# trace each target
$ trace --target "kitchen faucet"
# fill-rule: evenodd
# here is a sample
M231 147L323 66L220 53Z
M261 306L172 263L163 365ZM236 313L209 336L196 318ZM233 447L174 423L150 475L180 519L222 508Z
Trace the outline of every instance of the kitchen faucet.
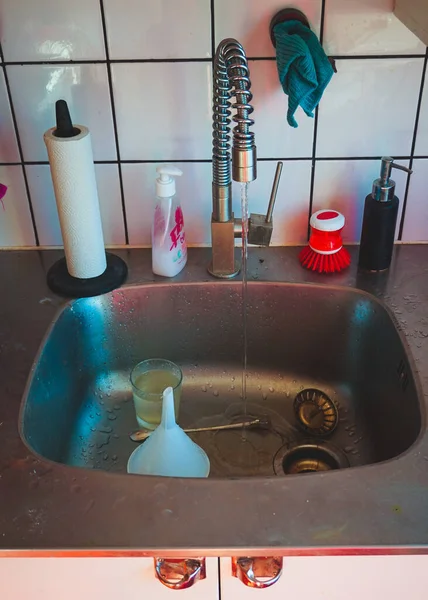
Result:
M250 103L252 99L248 62L243 47L236 39L228 38L219 43L215 56L213 71L213 148L212 169L213 173L212 192L213 207L211 223L212 249L212 260L208 271L215 277L228 279L238 275L241 266L235 259L235 238L242 235L242 219L235 219L232 209L232 180L242 183L249 183L257 178L257 159L254 132L250 130L254 122L250 117L254 109ZM267 215L251 214L249 221L248 242L255 245L269 246L273 229L272 213L283 163L278 164ZM233 129L232 150L232 169L230 163L230 133L231 107L236 111L232 119L236 124ZM236 102L230 103L230 97L235 97Z

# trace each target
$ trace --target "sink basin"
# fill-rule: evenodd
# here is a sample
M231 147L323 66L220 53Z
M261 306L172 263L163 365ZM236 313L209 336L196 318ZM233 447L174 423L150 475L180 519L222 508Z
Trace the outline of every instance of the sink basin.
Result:
M353 467L391 460L406 451L417 440L422 424L422 408L406 348L387 309L371 295L353 289L308 285L252 282L248 284L247 329L247 402L242 399L243 335L242 318L242 290L240 282L152 284L125 288L104 296L74 301L64 307L46 335L29 379L21 413L21 434L32 450L47 459L67 465L125 473L127 459L136 446L127 435L137 428L129 379L129 372L136 363L148 357L163 357L178 363L183 368L184 380L179 422L184 427L210 426L262 415L271 425L262 429L198 433L191 436L209 454L212 477L283 476L294 473ZM295 411L295 397L308 389L323 395L336 411L333 430L321 434L303 425Z

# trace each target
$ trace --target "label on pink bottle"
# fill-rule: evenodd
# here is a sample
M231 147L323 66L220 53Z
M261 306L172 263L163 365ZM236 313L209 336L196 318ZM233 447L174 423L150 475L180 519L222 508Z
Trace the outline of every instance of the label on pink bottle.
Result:
M176 256L173 257L173 262L181 263L186 260L187 256L187 248L184 229L184 220L182 210L180 206L175 209L175 225L170 233L171 246L170 247L170 252L176 252Z

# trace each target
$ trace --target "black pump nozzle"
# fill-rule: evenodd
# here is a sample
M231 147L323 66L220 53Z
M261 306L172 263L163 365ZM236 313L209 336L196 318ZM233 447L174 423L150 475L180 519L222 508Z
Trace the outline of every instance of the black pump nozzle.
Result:
M56 128L53 133L57 137L64 138L68 138L73 137L80 134L81 130L73 126L70 115L67 103L65 100L62 99L57 101L55 106L56 110Z

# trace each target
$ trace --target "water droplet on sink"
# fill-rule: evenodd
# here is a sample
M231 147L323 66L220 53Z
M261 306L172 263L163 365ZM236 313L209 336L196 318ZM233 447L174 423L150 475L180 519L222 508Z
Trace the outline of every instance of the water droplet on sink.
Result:
M233 385L232 386L231 384L230 389L232 392L235 388L235 386Z
M205 385L201 387L202 392L207 392L207 388Z
M269 388L269 392L271 393L275 393L273 392L275 391L273 386L270 386Z
M213 393L214 396L218 397L219 395L219 394L218 390L214 390Z
M262 394L263 401L264 400L268 399L267 398L267 395L264 391Z

